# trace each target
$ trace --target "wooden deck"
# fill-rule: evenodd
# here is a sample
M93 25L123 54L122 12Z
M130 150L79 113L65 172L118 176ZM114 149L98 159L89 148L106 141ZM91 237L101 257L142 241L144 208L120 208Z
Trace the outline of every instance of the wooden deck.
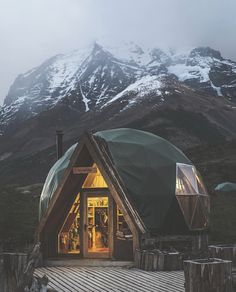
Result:
M93 292L97 291L108 292L134 292L138 291L145 292L184 292L184 276L183 271L165 272L148 272L132 268L112 267L74 267L72 266L62 267L56 266L58 267L45 267L37 269L35 274L42 277L45 273L50 279L49 287L61 292Z

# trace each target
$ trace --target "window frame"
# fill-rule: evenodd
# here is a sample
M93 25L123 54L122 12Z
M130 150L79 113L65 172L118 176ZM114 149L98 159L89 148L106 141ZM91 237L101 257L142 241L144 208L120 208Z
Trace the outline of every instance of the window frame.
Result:
M185 195L191 196L195 196L193 195L200 196L207 196L208 198L208 194L201 177L199 172L197 170L195 166L191 164L179 163L177 161L176 166L175 184L175 195L178 196L187 196ZM181 166L186 166L190 167L195 170L193 171L196 182L197 189L198 191L194 193L182 193L182 194L177 192L177 187L178 171L179 165L181 171ZM198 182L197 181L197 177L198 177L203 186L204 190L205 190L205 194L199 192ZM192 185L188 178L184 173L182 170L183 173L186 177L191 185ZM193 185L192 187L194 188Z

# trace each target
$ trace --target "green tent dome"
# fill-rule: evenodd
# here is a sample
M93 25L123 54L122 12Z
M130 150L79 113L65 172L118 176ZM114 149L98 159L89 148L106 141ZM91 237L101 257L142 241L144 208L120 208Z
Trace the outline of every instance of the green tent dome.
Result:
M127 188L127 192L138 211L146 226L151 230L157 230L162 227L167 216L170 216L169 212L173 202L173 198L177 202L175 197L176 179L176 163L192 164L190 160L177 148L172 144L166 140L156 135L143 131L132 129L120 128L122 129L107 130L96 133L95 136L104 139L107 145L115 167L124 183L125 187Z
M236 194L236 183L229 182L225 182L220 184L219 184L215 187L215 191L220 192L235 192Z
M111 159L116 170L124 184L128 198L137 210L145 225L149 230L158 231L165 229L167 224L172 225L173 221L181 218L182 226L184 221L189 221L189 227L193 219L192 210L189 210L187 198L183 199L176 196L176 190L177 174L182 176L180 179L182 188L180 191L188 193L199 194L201 191L194 174L195 169L190 160L181 151L168 141L160 137L150 133L133 129L122 128L98 132L93 135L99 148L100 142L105 143L107 152ZM42 193L40 203L40 217L44 214L48 206L49 202L55 191L65 170L69 164L70 158L75 148L74 144L65 154L51 169L46 180ZM205 207L201 202L198 207L197 198L194 202L194 211ZM179 170L178 166L183 166L183 170Z

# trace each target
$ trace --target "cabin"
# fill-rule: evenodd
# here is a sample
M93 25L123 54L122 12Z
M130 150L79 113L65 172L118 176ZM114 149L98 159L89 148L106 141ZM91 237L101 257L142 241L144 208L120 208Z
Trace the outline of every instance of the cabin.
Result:
M205 240L209 223L209 198L200 175L190 160L177 148L165 139L150 133L133 129L122 128L102 131L95 133L86 133L80 138L79 142L71 147L55 164L50 170L45 182L40 199L39 213L40 219L37 231L37 239L42 243L42 252L45 259L59 256L83 258L102 258L122 260L133 260L134 252L148 246L154 248L163 248L167 245L176 247L189 245L190 250L194 245L200 248Z

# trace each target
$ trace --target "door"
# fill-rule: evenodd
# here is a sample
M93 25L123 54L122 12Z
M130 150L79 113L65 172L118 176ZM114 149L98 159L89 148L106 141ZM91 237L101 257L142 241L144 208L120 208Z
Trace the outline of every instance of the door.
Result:
M113 207L112 200L108 192L104 191L92 191L90 192L84 192L84 232L83 236L84 240L84 257L93 258L107 258L111 257L112 253L113 245L113 217L112 219Z

